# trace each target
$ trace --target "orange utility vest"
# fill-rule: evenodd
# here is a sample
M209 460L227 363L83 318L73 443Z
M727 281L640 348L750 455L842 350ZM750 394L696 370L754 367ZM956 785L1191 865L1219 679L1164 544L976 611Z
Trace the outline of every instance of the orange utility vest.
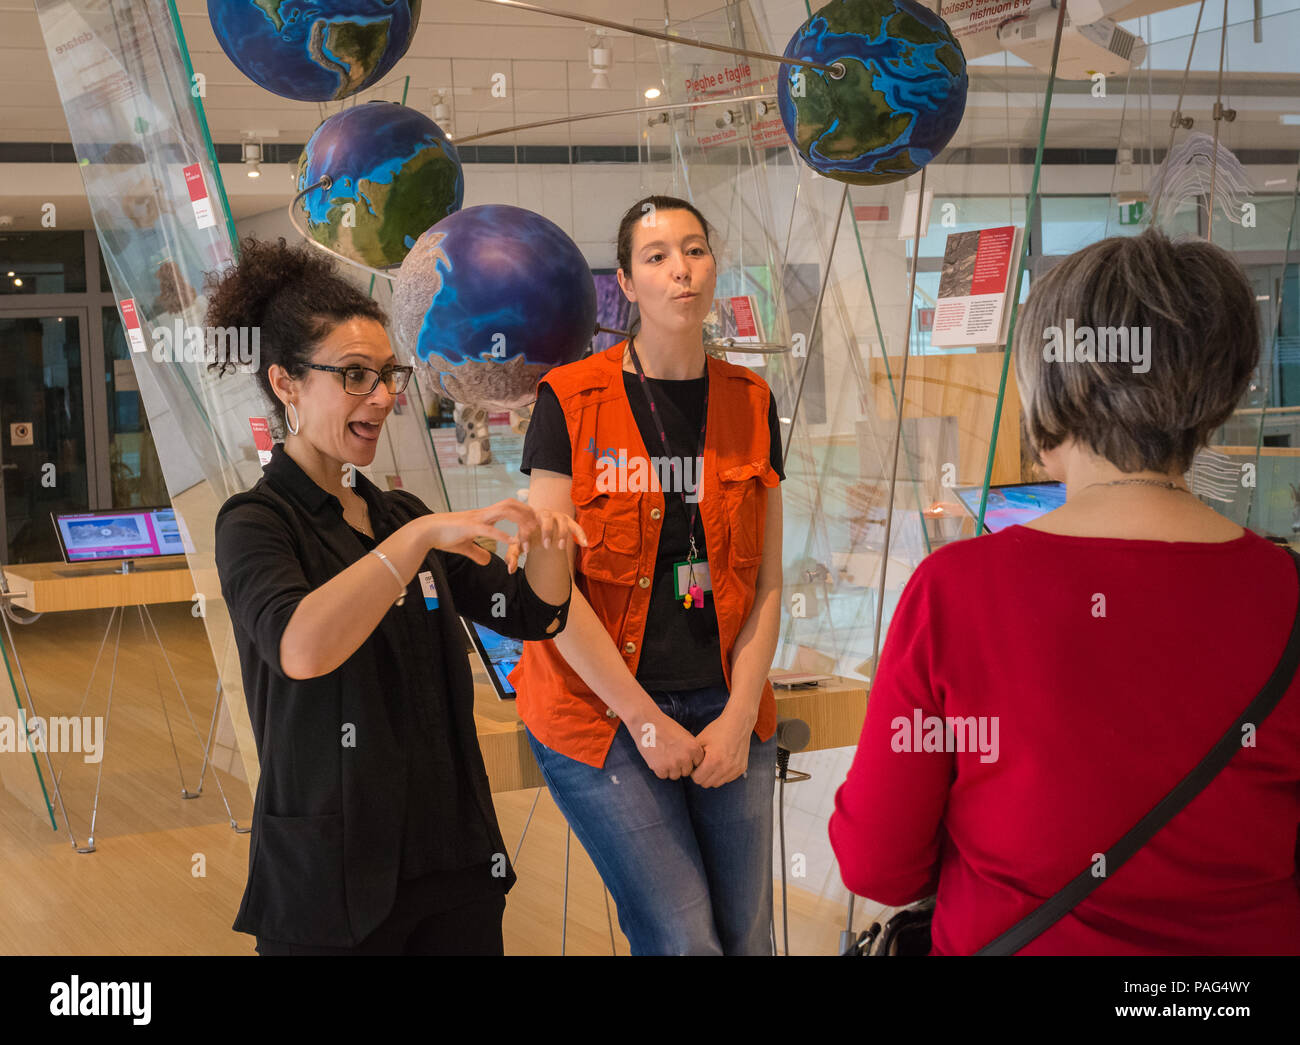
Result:
M571 445L573 504L589 545L576 551L576 583L622 654L629 671L635 676L647 619L665 500L649 458L663 456L661 444L652 456L643 442L625 390L622 363L626 341L605 351L551 370L542 381L553 389L565 416ZM770 462L769 388L760 377L740 366L709 356L706 437L697 491L711 581L724 679L731 688L731 651L755 601L757 576L763 553L767 489L780 481ZM619 723L614 713L565 661L552 641L526 641L520 662L508 677L517 691L516 710L532 734L547 747L583 763L602 768ZM772 686L765 678L754 731L763 742L775 732L776 710ZM619 492L609 492L612 466L623 458L630 466L620 471ZM637 457L647 465L639 471Z

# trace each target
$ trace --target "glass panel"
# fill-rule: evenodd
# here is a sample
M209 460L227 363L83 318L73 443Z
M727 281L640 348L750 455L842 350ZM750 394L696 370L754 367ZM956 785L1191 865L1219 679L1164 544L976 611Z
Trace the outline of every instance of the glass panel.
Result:
M80 322L76 315L41 317L0 318L0 467L3 471L6 550L5 562L15 563L60 561L62 557L50 516L51 511L86 511L88 504Z
M32 231L0 234L0 295L24 295L86 292L87 287L83 231Z
M141 397L120 315L116 308L106 307L102 311L109 444L108 449L112 490L111 508L168 504L169 500L165 480Z

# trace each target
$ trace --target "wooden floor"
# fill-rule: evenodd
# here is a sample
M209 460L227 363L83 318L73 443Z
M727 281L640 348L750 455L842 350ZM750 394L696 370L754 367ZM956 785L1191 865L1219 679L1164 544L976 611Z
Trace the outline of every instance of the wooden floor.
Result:
M60 816L57 831L11 794L0 794L0 954L254 954L252 937L230 930L245 884L249 837L232 829L211 768L199 797L186 801L159 700L159 688L168 695L167 706L187 789L196 791L203 752L161 660L144 645L134 609L124 621L92 854L75 853ZM571 846L567 928L562 923L566 824L544 789L495 795L501 829L512 856L536 797L536 808L516 864L520 879L508 897L504 928L506 954L560 954L582 955L612 953L625 954L629 950L595 869L575 838ZM109 611L54 613L15 631L15 643L40 715L104 714L111 642L84 711L79 710ZM205 739L215 696L215 671L203 627L184 604L151 608L201 734ZM801 889L790 888L790 951L795 954L834 954L845 908ZM79 755L52 755L77 843L86 844L98 766L84 763ZM253 801L243 781L222 773L220 779L239 827L249 826ZM0 715L16 714L7 683L0 675ZM0 754L1 759L31 758L27 755Z

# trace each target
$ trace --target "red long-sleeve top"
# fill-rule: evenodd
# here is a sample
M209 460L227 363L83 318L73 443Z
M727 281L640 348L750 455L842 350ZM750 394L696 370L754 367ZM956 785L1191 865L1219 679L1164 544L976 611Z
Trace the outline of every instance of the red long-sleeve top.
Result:
M1277 665L1297 613L1297 574L1286 552L1252 533L1218 544L1069 537L1014 526L992 535L943 547L924 559L904 588L882 651L857 752L828 827L846 887L878 902L898 906L937 892L932 954L973 954L1090 865L1189 772L1252 700ZM1300 679L1205 790L1080 905L1020 952L1024 954L1300 954ZM950 738L939 720L952 718Z

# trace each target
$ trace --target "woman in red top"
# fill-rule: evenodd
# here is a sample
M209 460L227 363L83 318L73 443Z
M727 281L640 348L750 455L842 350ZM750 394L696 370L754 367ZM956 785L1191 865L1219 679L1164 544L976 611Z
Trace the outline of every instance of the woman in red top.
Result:
M1189 772L1252 700L1277 665L1297 614L1297 577L1286 552L1214 512L1188 490L1184 478L1193 455L1234 411L1258 362L1259 330L1253 290L1231 257L1204 241L1173 243L1156 231L1106 240L1069 257L1038 282L1016 324L1016 363L1027 434L1048 474L1066 484L1067 504L1031 523L940 549L922 562L906 585L881 655L855 760L828 825L844 881L853 892L895 906L938 893L932 928L933 954L969 954L983 947L1086 869ZM1207 788L1074 910L1021 950L1022 954L1300 954L1300 881L1297 877L1297 826L1300 822L1300 681L1294 681L1277 707ZM1080 353L1058 352L1068 318L1077 339L1105 327L1150 330L1149 348L1121 361L1075 361ZM965 722L942 750L924 750L929 722L960 717Z

